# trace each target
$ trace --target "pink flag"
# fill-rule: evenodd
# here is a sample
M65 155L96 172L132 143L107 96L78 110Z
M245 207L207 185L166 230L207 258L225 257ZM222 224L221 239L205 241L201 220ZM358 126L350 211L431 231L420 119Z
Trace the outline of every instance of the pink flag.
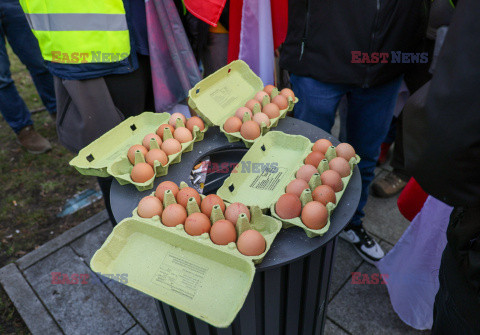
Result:
M160 112L165 111L184 99L188 96L188 92L201 78L197 63L192 51L177 10L172 0L147 0L146 4L147 22L151 68L155 103L155 111Z
M270 84L274 84L274 49L270 0L244 0L243 3L239 58L247 63L250 67L262 80L265 85Z

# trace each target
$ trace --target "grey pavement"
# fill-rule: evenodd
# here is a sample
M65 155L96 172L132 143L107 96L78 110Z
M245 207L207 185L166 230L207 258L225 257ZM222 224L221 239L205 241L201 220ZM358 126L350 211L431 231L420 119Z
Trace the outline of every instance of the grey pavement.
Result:
M105 210L0 270L0 281L30 330L34 334L164 334L153 299L135 290L114 281L104 282L97 280L91 285L52 285L52 272L87 274L92 278L99 279L89 268L89 262L94 253L102 244L112 229ZM428 333L412 329L401 321L392 309L385 285L364 285L352 284L352 271L370 274L379 272L376 268L362 260L349 244L339 239L337 245L329 295L328 316L325 326L325 334L360 334L423 334ZM381 199L371 197L366 208L365 228L372 232L385 250L390 250L410 223L402 217L398 211L396 203L397 198ZM385 170L377 169L377 173L385 173Z

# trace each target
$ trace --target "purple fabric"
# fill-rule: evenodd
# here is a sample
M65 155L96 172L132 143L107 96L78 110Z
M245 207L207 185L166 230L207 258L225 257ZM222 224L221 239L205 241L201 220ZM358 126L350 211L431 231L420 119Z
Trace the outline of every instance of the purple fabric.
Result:
M439 287L438 275L442 253L446 245L446 232L452 208L429 195L420 213L414 219L395 246L377 265L380 273L388 275L387 286L393 308L403 322L417 329L431 329L433 321L433 308L435 296Z
M274 84L274 50L271 13L270 0L243 0L243 4L241 26L240 45L239 58L247 63L250 67L262 80L264 85L270 84Z
M155 101L155 111L160 112L165 111L184 99L188 96L188 92L201 78L199 70L177 10L172 0L147 0L146 5L148 34L150 58L152 70L152 78Z

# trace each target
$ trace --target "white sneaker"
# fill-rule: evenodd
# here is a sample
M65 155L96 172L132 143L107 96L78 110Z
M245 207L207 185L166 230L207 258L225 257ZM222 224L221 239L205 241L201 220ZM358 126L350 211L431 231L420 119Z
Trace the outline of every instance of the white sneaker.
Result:
M355 227L353 228L347 229L341 232L339 236L343 239L352 244L359 255L366 261L373 265L385 256L384 252L380 245L371 237L368 234L363 227Z

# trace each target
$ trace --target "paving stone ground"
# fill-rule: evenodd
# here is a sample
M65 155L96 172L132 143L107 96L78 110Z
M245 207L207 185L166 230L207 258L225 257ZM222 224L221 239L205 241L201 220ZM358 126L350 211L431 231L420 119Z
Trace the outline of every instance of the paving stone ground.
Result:
M3 286L33 334L164 334L163 327L159 320L153 299L116 281L103 282L89 268L90 259L109 234L112 228L105 210L15 262L0 269L0 282ZM351 284L352 272L377 273L377 269L363 260L348 243L338 240L329 295L328 316L325 328L325 334L343 335L384 334L426 334L411 328L402 322L392 309L386 287L382 285L361 285ZM389 199L379 199L371 197L366 208L365 228L376 236L382 246L386 251L390 250L410 223L399 214L396 204L397 197ZM92 278L96 279L92 285L53 285L51 272L88 274ZM378 169L377 173L385 173L385 170Z

